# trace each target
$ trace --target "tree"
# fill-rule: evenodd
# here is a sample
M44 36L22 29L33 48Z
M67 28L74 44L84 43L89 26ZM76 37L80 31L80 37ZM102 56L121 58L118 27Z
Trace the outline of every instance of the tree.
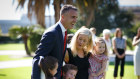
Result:
M94 27L99 30L97 30L97 35L103 32L101 31L106 28L109 29L111 29L119 27L123 29L124 31L126 28L130 28L134 25L132 24L133 20L133 16L132 12L127 11L123 10L120 10L118 5L118 1L116 0L105 0L107 1L103 1L97 2L98 6L97 4L97 9L95 11L95 21L92 21L91 25L90 26L90 27ZM128 31L127 29L126 31Z
M53 5L54 5L55 17L55 22L57 22L58 21L60 17L60 12L59 14L61 6L61 5L66 4L71 4L75 5L79 8L80 12L81 19L84 21L86 21L85 25L88 26L89 26L92 21L94 18L94 12L96 1L97 0L78 0L74 1L74 0L29 0L28 3L28 17L31 19L32 14L36 14L35 15L37 19L38 24L42 25L45 29L45 12L46 8L45 10L46 6L50 7L49 6L51 2L52 1ZM18 9L20 5L23 9L23 7L24 5L27 0L18 0L19 2L19 3L17 7Z
M23 8L26 1L28 1L28 16L31 21L31 18L34 13L35 14L37 21L37 23L41 25L41 27L42 25L44 29L45 27L45 14L46 6L48 6L48 8L51 2L51 0L18 0L19 3L17 7L18 9L19 7ZM71 4L74 2L71 0L53 0L53 2L55 13L55 21L56 23L59 19L59 14L60 16L59 12L61 7L60 5L63 4Z
M30 57L31 54L28 48L27 44L27 40L29 36L29 31L27 30L29 30L27 26L23 27L19 26L14 25L16 26L12 26L9 30L9 34L12 39L16 39L19 35L22 37L24 43L25 49L25 50L28 56L29 55Z
M96 0L76 0L76 4L80 11L80 18L84 23L85 21L84 25L88 27L89 27L89 26L94 19L94 10L96 6Z
M31 53L31 52L35 52L37 45L39 42L41 38L43 31L44 33L44 28L43 28L39 25L23 26L25 27L15 25L13 26L9 29L9 34L12 39L15 39L19 37L20 35L22 38L24 43L25 49L25 50L28 56L29 55L30 57ZM27 43L30 41L30 44ZM30 40L31 39L33 40Z

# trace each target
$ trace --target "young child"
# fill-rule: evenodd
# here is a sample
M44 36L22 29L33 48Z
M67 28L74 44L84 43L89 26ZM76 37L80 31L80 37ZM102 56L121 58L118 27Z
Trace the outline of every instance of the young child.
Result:
M48 56L44 58L42 56L40 59L40 65L39 63L41 70L44 72L41 72L41 79L57 79L53 76L57 73L58 64L58 60L55 58L51 56ZM43 77L44 75L45 73L45 78Z
M77 66L71 64L67 64L62 67L63 74L63 78L61 79L75 79L78 69Z
M107 52L108 54L107 49L104 39L103 41L103 38L99 37L98 36L95 40L95 46L93 48L93 52L89 58L90 67L89 68L89 79L102 79L103 78L106 67L107 61L108 59Z

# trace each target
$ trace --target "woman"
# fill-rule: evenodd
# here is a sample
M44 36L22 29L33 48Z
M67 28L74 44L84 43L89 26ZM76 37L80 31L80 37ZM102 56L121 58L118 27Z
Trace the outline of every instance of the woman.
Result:
M140 26L137 31L137 35L133 38L133 41L132 45L137 47L135 47L134 60L134 67L135 73L138 77L138 79L140 79L140 67L139 69L140 65Z
M115 64L114 75L114 79L116 79L118 70L119 63L121 63L120 77L120 79L122 79L122 78L124 75L124 70L125 58L126 44L126 43L125 39L122 38L123 34L122 36L122 32L120 28L117 28L115 34L115 36L112 41L113 47L113 49L116 55L115 60Z
M82 28L78 30L73 37L71 41L71 45L70 49L66 49L68 50L66 54L66 60L65 58L66 63L72 64L78 67L78 72L76 76L76 79L88 79L88 72L89 64L88 59L90 55L89 51L90 52L92 50L93 46L92 38L92 34L88 28Z
M109 29L104 29L103 32L103 38L105 42L107 47L108 55L109 56L110 51L111 47L111 43L110 36L111 33ZM106 73L106 72L108 69L109 64L109 60L108 60L106 65L106 69L104 75L104 79L105 79Z

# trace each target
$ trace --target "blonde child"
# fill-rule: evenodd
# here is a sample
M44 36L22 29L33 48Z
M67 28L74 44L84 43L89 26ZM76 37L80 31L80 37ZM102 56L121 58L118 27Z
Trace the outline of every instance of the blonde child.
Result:
M48 56L44 58L45 57L40 56L39 67L40 65L41 71L41 79L57 79L53 76L57 73L58 65L58 60L55 58L51 56ZM43 71L43 72L42 73L42 71ZM44 76L44 74L45 74L45 75Z
M63 78L61 79L75 79L76 75L78 71L78 70L77 66L71 64L67 64L62 67L63 74Z
M106 44L104 40L102 39L104 38L98 37L95 39L95 46L93 47L93 51L89 58L90 67L89 68L89 79L102 79L103 78L106 67L107 61L108 59L107 52L108 54Z

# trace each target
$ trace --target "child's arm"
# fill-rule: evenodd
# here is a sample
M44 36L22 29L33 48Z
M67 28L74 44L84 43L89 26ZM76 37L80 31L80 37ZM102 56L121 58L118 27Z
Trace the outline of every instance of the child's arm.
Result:
M102 68L96 73L91 73L92 76L98 76L105 72L107 61L108 60L106 60L102 62Z
M64 59L65 63L68 63L69 61L69 56L68 51L67 49L65 55Z

